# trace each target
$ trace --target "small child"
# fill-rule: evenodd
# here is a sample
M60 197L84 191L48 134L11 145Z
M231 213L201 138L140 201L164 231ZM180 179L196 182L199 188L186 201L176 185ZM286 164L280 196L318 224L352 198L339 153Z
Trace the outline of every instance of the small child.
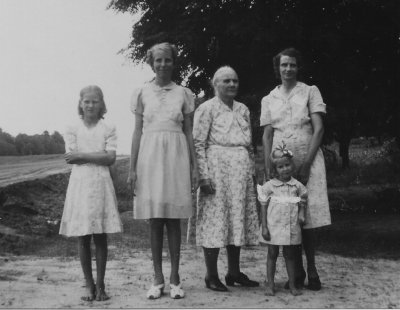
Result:
M295 251L296 245L301 245L301 229L300 225L304 225L305 221L305 209L307 197L307 192L305 186L291 176L294 171L293 154L284 144L272 151L270 157L272 173L275 177L261 186L257 184L258 198L261 204L262 236L268 242L267 271L267 277L268 281L265 294L269 296L275 295L275 285L274 280L276 265L276 261L279 254L279 246L283 246L283 255L285 259L286 267L289 278L289 287L293 296L302 294L295 286Z
M104 279L108 252L107 243L107 233L116 233L122 231L122 226L117 207L117 202L109 168L116 160L116 136L115 127L107 125L102 119L106 109L101 89L97 86L89 86L81 89L78 110L81 120L75 125L68 127L64 137L66 150L65 159L67 163L73 165L67 190L63 213L60 226L60 234L67 236L78 236L78 249L80 260L86 283L86 293L80 298L85 301L103 301L109 299L105 291ZM95 284L92 273L91 241L92 235L96 249L96 263L97 279Z

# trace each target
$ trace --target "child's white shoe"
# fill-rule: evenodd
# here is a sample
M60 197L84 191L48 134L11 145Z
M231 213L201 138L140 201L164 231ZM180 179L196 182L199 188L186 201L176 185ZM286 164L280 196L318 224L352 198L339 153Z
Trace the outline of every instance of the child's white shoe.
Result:
M179 285L170 284L170 297L173 299L180 299L184 297L186 295L181 287L181 283L177 284Z
M163 282L162 284L156 285L153 284L149 290L147 292L146 297L149 299L156 299L160 298L163 293L165 286Z

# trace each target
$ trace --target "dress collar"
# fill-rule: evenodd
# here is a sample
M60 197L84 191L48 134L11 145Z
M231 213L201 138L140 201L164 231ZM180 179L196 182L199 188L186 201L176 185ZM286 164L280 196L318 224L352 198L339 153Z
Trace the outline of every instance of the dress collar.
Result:
M156 90L170 90L176 87L177 85L176 83L172 81L168 84L163 86L159 86L156 84L155 84L154 80L150 82L151 86Z
M292 90L288 98L292 97L292 96L300 90L305 85L303 82L297 81L295 86ZM281 85L278 85L272 90L270 94L275 97L278 98L282 98L282 93L281 95L280 89Z
M224 103L222 101L219 97L215 96L214 99L214 101L218 102L220 105L221 106L225 109L232 112L232 111L236 111L236 110L238 106L238 102L234 100L233 101L232 109L231 109Z
M277 186L281 186L286 185L295 186L296 184L295 180L292 176L291 179L287 182L283 182L277 179L276 178L272 179L271 180L272 185Z

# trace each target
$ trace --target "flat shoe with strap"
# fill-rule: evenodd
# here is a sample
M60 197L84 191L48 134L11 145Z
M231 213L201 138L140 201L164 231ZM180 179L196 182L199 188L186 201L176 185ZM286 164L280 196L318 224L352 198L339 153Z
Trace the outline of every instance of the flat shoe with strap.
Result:
M165 286L163 282L162 284L156 285L152 285L148 291L147 292L146 297L149 299L157 299L161 297L163 293Z
M179 285L170 284L170 297L173 299L180 299L184 297L185 295L185 293L181 287L181 283L177 284Z
M228 273L225 277L226 284L229 286L234 286L235 283L237 283L245 287L258 287L259 285L260 284L256 281L250 280L247 275L243 274L245 273L240 272L238 276L233 276Z

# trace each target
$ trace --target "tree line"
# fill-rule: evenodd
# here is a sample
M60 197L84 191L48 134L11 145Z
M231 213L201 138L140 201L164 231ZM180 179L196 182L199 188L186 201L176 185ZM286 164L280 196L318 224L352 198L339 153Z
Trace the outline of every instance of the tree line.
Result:
M31 155L54 154L61 154L65 152L65 145L64 140L62 136L59 132L55 131L50 135L48 131L45 131L41 134L30 135L24 134L19 134L15 137L8 133L4 131L0 128L0 156L9 155Z
M258 123L261 98L278 84L272 68L272 57L284 48L295 47L303 53L305 66L300 80L318 86L328 107L325 136L326 143L338 140L343 164L348 165L348 151L351 138L362 136L382 138L388 135L396 138L400 146L400 110L397 99L400 47L400 0L212 0L208 1L196 0L112 0L108 7L117 11L139 14L140 18L132 27L132 40L124 51L136 63L142 62L148 49L154 44L166 41L176 44L181 52L176 65L178 73L176 80L184 83L195 92L205 91L207 97L212 96L209 80L217 68L223 65L231 65L238 73L240 82L239 99L248 106L252 115L255 138L259 142L262 136Z

